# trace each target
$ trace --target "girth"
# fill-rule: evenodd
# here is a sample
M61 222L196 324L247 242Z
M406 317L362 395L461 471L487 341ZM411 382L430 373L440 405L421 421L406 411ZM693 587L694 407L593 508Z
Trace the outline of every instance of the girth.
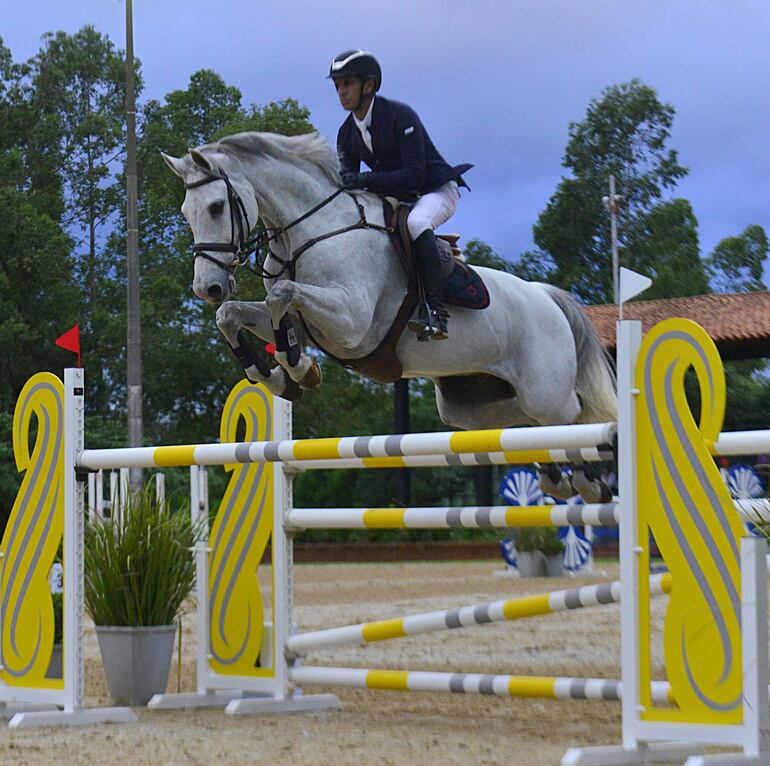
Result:
M413 263L404 246L404 238L398 234L401 227L405 230L405 222L410 208L403 206L394 207L387 198L383 198L383 211L389 237L397 253L408 280L408 289L390 328L376 348L364 357L356 359L343 359L335 356L324 349L313 337L303 319L303 326L312 343L334 361L378 383L391 383L402 378L403 367L396 353L396 347L409 319L417 307L419 300L418 285ZM405 241L409 241L408 230Z

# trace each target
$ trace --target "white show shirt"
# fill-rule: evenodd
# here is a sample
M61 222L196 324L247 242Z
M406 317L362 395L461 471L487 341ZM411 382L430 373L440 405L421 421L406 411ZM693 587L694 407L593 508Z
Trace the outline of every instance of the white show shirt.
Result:
M373 152L371 137L369 129L372 119L372 111L375 98L372 98L369 108L364 118L360 121L353 112L353 118L356 125L362 136L363 141L370 152Z

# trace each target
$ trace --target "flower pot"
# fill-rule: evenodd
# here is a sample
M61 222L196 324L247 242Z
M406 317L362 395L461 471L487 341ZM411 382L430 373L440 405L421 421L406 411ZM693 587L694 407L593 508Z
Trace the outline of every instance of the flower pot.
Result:
M177 625L136 627L120 626L96 626L107 684L113 702L117 705L145 705L154 694L165 693L176 633Z
M541 551L518 551L516 562L519 572L522 577L528 577L545 576L546 572L545 558Z
M546 575L552 577L562 576L564 572L563 559L563 553L559 553L545 556Z
M62 667L62 643L54 643L51 657L48 668L45 675L45 678L52 679L61 679L63 676Z

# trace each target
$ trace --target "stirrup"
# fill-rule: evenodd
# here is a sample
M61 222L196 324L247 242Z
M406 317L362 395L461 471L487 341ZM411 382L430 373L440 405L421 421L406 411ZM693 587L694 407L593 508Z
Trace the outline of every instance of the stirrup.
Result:
M442 340L448 338L447 325L448 314L442 304L437 302L427 301L420 304L418 318L409 320L408 325L409 329L416 333L418 341L424 342L430 340Z

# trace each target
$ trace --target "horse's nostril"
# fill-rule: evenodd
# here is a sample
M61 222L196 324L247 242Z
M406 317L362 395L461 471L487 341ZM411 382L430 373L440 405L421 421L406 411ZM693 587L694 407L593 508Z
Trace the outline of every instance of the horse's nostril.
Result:
M222 288L218 284L214 284L209 287L207 291L210 298L215 300L221 297L223 292Z

